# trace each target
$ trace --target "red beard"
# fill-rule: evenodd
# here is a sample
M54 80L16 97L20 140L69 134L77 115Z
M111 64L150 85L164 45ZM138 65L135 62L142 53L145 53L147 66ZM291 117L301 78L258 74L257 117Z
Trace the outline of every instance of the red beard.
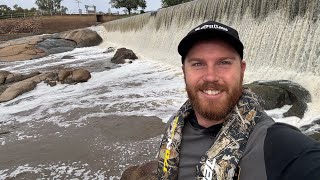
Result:
M240 82L238 87L231 89L227 87L222 85L218 85L217 83L210 83L206 82L196 87L189 87L186 82L186 88L188 95L190 101L195 112L196 112L204 118L214 121L219 121L226 118L226 117L231 111L237 103L242 93L242 83ZM208 99L200 98L198 92L203 93L202 90L212 89L217 90L222 92L220 93L226 93L227 96L225 96L218 100L212 100Z

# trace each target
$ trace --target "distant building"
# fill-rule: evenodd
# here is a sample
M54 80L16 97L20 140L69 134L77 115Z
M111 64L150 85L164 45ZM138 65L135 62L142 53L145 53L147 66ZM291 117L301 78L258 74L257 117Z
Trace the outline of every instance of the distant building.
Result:
M96 6L95 5L89 6L91 5L85 5L86 13L89 14L96 14Z

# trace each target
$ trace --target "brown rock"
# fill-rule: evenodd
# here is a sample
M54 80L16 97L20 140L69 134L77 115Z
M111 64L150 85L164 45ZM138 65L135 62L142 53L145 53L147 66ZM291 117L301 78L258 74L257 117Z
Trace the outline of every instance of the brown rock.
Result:
M16 83L6 89L0 96L0 102L5 102L11 100L20 95L24 93L32 90L36 87L37 83L37 82L30 80L25 80Z
M73 71L72 74L72 79L77 82L87 82L91 77L91 76L90 72L84 69L77 69Z
M0 71L0 84L4 84L8 75L11 74L9 71Z
M7 77L5 82L6 84L20 81L27 79L40 74L40 72L32 72L32 73L24 75L20 74L9 74Z
M33 77L28 80L31 80L35 82L39 83L43 81L55 81L59 78L57 78L57 74L53 72L49 72L47 73L43 73Z
M61 82L69 84L75 84L80 82L84 82L88 81L91 77L91 76L90 72L84 69L75 69L77 70L73 70L71 75L66 78Z
M6 84L16 82L23 80L22 77L23 79L23 75L21 74L9 74L7 77L5 82Z
M46 56L47 54L46 52L42 50L35 46L35 42L39 42L43 40L41 36L33 36L31 37L16 40L8 41L4 43L0 44L0 61L13 61L28 60Z
M63 82L68 76L72 74L72 71L70 70L62 69L64 70L60 70L58 73L58 80L61 82Z
M157 161L152 161L141 165L130 167L124 171L124 172L122 175L121 180L157 180Z
M84 47L95 46L101 43L102 42L102 38L98 35L98 33L89 29L77 29L79 30L74 30L65 32L60 34L59 37L62 38L74 41L77 43L77 47Z
M125 63L125 59L129 59L133 60L138 59L138 58L132 50L124 48L119 48L116 52L114 56L113 58L112 56L111 62L117 64L123 64Z

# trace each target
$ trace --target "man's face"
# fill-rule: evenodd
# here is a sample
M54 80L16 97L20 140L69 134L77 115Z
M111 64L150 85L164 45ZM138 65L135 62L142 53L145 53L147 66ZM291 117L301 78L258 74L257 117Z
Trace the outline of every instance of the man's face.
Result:
M241 95L243 78L246 65L244 61L242 61L239 55L233 47L226 43L220 40L213 40L209 41L202 41L197 43L191 48L186 57L183 67L187 93L195 112L204 118L211 121L219 121L224 119L235 106Z

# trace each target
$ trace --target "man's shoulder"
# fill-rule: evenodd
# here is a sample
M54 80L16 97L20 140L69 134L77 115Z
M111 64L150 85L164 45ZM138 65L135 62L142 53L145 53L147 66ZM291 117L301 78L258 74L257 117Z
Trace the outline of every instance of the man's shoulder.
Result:
M320 143L305 135L297 128L293 126L283 123L275 123L267 129L267 133L264 142L264 156L267 174L268 174L268 179L302 179L306 177L312 178L320 176Z

